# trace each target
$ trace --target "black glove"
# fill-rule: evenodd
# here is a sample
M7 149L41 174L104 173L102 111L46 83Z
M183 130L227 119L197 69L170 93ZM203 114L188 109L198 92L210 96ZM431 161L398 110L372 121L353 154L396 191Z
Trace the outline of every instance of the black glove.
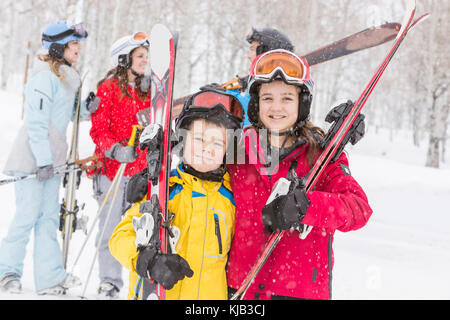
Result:
M100 98L96 96L94 92L91 91L86 99L86 107L89 112L92 113L96 112L100 104L101 100Z
M298 180L297 183L292 182L293 188L290 189L286 195L281 195L277 197L271 202L263 207L262 214L264 227L271 232L290 229L291 228L300 228L301 222L306 214L310 204L310 201L306 194L302 180Z
M320 144L324 150L334 137L336 132L343 122L349 113L351 109L354 104L350 99L345 103L343 103L333 108L326 116L325 121L332 124L326 135ZM360 113L356 118L352 125L349 129L346 135L343 139L333 158L332 157L331 162L335 162L348 142L354 145L364 136L365 130L365 116Z
M201 91L213 90L214 91L225 91L220 84L216 83L212 83L205 85L201 87L200 88Z
M365 121L364 123L365 116L360 113L352 125L347 134L352 145L356 144L364 135L365 131ZM335 122L341 119L345 119L354 103L350 99L345 103L343 103L333 108L327 115L325 119L326 122L331 123Z
M129 146L127 145L125 146L120 143L115 143L110 149L105 152L105 156L123 163L133 162L139 156L134 146Z
M41 182L44 181L48 180L54 177L54 168L52 164L49 165L40 167L39 166L37 170L36 175L37 180Z
M165 254L159 253L154 247L147 247L139 253L136 265L136 270L139 276L146 278L150 277L166 289L169 290L179 281L183 279L187 276L189 278L193 276L193 272L186 260L177 254Z

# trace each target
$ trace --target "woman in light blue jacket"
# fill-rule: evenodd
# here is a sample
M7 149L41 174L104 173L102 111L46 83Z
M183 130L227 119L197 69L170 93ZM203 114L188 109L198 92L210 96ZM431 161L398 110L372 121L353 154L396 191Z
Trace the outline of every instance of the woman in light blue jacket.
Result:
M5 175L22 176L36 173L36 178L20 181L15 183L16 205L16 214L12 221L7 235L0 244L0 290L16 293L21 293L21 279L26 248L32 229L34 229L34 271L35 287L38 294L64 294L69 287L74 286L78 279L67 274L62 262L62 256L57 237L57 231L59 227L59 190L61 177L54 174L54 169L65 163L67 151L66 132L69 121L73 119L75 96L81 82L79 74L71 66L78 61L81 50L81 41L87 37L87 33L82 25L70 25L65 20L48 25L42 36L42 42L46 52L37 56L31 77L25 88L25 122L14 142L4 170ZM82 108L82 117L89 118L90 112L84 102Z

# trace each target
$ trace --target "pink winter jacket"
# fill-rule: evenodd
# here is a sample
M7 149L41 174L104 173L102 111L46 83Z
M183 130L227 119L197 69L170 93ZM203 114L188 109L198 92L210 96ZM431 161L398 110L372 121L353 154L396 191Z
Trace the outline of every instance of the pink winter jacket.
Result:
M332 243L335 230L345 232L361 228L366 224L372 212L365 194L361 187L350 174L347 157L343 152L337 161L327 166L313 189L308 195L311 203L302 222L314 227L305 240L300 239L298 231L286 232L257 276L245 295L245 299L270 299L273 295L312 299L331 299L331 280L333 261ZM231 178L231 184L236 204L235 223L235 233L229 256L227 276L229 287L238 289L257 258L270 234L264 229L261 213L274 184L278 179L287 175L292 160L298 161L297 174L301 178L308 173L309 169L306 159L308 144L304 143L294 150L278 164L278 170L271 175L266 175L264 166L258 161L250 161L253 163L232 165L228 168ZM256 141L246 142L247 163L254 153Z

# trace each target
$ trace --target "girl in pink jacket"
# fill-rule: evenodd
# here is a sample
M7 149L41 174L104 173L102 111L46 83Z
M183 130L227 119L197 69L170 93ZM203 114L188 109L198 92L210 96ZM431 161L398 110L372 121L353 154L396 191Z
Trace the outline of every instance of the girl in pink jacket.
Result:
M298 177L305 177L322 151L321 142L325 135L322 129L314 126L309 120L313 84L307 63L293 53L283 50L273 50L261 55L254 60L251 69L253 80L249 89L251 98L248 106L249 119L253 126L244 130L245 163L228 166L236 204L235 233L229 257L227 276L231 293L237 290L254 264L271 233L278 230L288 230L269 257L245 294L244 299L282 299L293 298L316 299L331 299L332 270L334 261L332 247L334 232L338 230L344 232L359 229L366 224L372 212L365 193L349 172L347 157L344 153L328 164L312 191L306 194L303 188L279 198L276 206L265 206L275 183L281 178L286 178L290 169L294 169ZM303 240L300 231L305 224L313 227Z

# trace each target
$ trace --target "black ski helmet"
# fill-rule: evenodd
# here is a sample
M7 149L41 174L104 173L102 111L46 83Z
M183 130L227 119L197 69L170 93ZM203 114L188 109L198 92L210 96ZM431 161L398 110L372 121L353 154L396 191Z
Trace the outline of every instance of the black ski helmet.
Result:
M227 136L229 139L233 138L233 142L228 142L222 165L217 170L206 172L199 172L183 161L183 168L186 172L195 176L203 180L223 182L223 177L226 173L226 160L230 154L235 155L232 151L239 136L234 136L235 130L240 129L244 116L244 110L239 100L234 96L222 90L209 89L202 89L193 95L184 103L183 108L175 123L176 130L178 135L180 134L179 129L188 129L190 125L194 120L201 119L207 120L219 125L224 125L226 129L233 129L234 133L227 130ZM198 101L202 99L196 99L199 95L207 93L218 94L217 99L212 98L210 105L201 105ZM178 143L176 146L181 148L174 148L172 152L183 158L185 142L185 138L180 141L182 137L178 136ZM220 96L230 99L229 104L231 112L228 111L224 104L220 102Z
M306 61L300 57L297 57L302 60L307 69L306 78L302 84L292 84L299 87L299 97L298 116L297 121L293 129L294 133L298 132L299 129L304 126L309 119L312 101L314 84L309 71L309 66ZM274 80L281 80L288 83L284 77L283 72L277 70L272 76L272 77L269 81L265 80L259 80L252 77L250 78L249 91L250 98L247 111L249 120L252 125L257 128L262 128L259 118L259 89L261 84L270 82Z
M252 27L248 34L247 33L246 39L250 44L254 41L258 41L260 45L256 48L256 55L259 55L265 52L276 49L284 49L292 52L294 51L294 47L292 43L288 37L284 34L276 29L267 27L259 30Z

